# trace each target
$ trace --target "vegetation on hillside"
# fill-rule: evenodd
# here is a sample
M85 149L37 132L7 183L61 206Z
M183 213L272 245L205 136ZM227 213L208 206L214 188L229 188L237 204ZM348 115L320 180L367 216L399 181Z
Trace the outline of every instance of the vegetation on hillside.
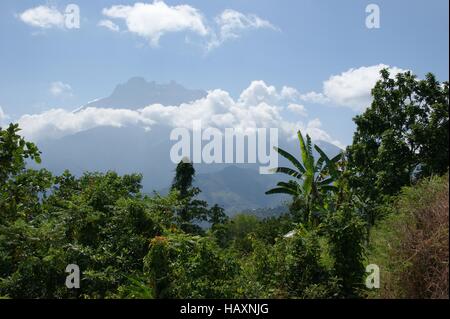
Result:
M449 280L448 266L449 262L449 192L448 175L440 177L425 178L417 187L405 187L389 209L393 212L374 229L371 236L371 252L368 259L381 267L381 289L371 294L372 297L393 298L448 298Z
M313 145L309 136L298 132L299 156L277 149L293 166L276 168L277 173L287 174L292 179L267 192L289 194L292 198L288 214L261 219L249 214L239 214L230 219L218 205L211 206L197 198L201 190L192 186L196 174L193 165L185 160L178 164L170 193L166 196L144 195L141 189L142 176L137 174L120 176L114 172L85 174L78 177L67 171L58 177L43 169L28 169L27 161L40 162L40 153L36 145L24 140L17 125L12 124L4 130L0 128L0 297L13 298L359 298L368 296L437 298L448 297L448 176L449 102L448 82L441 84L431 74L419 81L410 73L399 74L394 79L385 70L373 91L374 103L355 120L357 127L353 144L343 153L331 159L317 146ZM382 288L377 294L365 288L365 264L378 263L382 270ZM81 289L68 289L65 285L67 264L77 264L81 270ZM208 223L211 227L201 228L200 223ZM313 146L320 156L314 159Z

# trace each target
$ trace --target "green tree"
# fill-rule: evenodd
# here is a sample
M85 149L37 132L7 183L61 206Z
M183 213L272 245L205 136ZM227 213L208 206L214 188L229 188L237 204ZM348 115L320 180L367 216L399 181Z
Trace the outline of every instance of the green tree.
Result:
M179 192L180 199L185 203L178 211L178 215L180 227L185 231L192 233L201 233L202 231L198 225L192 223L196 221L206 221L208 217L207 202L197 199L197 195L202 191L198 188L192 186L195 175L195 170L192 163L188 159L184 159L177 165L176 172L172 186L172 191L175 191Z
M172 185L172 190L176 190L179 191L181 199L183 199L191 195L192 189L192 184L194 180L195 170L192 163L186 158L179 163L176 168L176 173Z
M373 100L372 105L361 115L357 116L354 120L357 126L352 145L348 148L349 156L349 165L352 172L352 186L358 189L361 197L377 202L381 201L381 195L393 195L416 178L436 174L443 174L448 170L449 156L449 82L439 83L433 74L427 74L424 80L419 80L409 72L397 74L393 79L387 70L382 70L380 79L372 90Z
M282 173L294 178L286 182L279 182L275 188L266 192L266 194L285 194L292 195L293 199L293 203L291 207L295 210L301 210L303 214L302 218L302 222L309 224L313 222L317 223L318 219L317 212L321 210L323 194L338 189L333 184L339 176L339 172L337 164L342 158L341 153L331 159L315 144L316 151L321 155L316 161L313 154L311 138L308 134L305 141L301 132L299 130L298 135L302 164L296 157L284 150L279 148L274 148L277 152L291 162L295 168L283 167L279 167L275 169L275 173Z
M26 159L31 159L39 163L41 162L40 153L35 144L25 141L25 139L18 134L20 131L18 124L12 124L4 131L0 126L0 185L4 184L10 175L15 175L22 171L26 165Z
M208 204L206 201L200 200L196 197L201 193L200 189L192 185L195 177L195 170L193 164L185 157L177 166L175 176L171 187L172 191L178 192L180 198L184 203L178 212L178 218L181 229L189 233L201 234L204 231L194 222L209 222L214 226L225 223L228 219L223 209L216 204L212 207L208 209Z
M209 220L207 220L211 223L211 227L214 228L218 225L226 223L229 219L225 212L223 208L216 204L214 206L210 208L209 213Z
M10 124L8 128L4 130L0 127L0 223L9 220L15 220L19 213L24 217L39 214L41 208L39 204L40 196L50 187L52 180L52 175L46 170L34 170L26 168L27 160L31 160L37 163L41 163L40 153L35 144L27 141L19 135L20 130L17 124Z

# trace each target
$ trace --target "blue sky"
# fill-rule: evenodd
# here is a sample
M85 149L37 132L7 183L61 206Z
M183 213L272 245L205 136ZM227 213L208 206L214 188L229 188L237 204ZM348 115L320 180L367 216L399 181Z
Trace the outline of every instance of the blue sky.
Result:
M341 75L349 70L383 64L405 70L411 70L421 78L427 72L432 72L441 80L448 80L449 58L448 0L418 1L405 0L389 1L362 1L306 0L298 1L248 0L232 1L166 0L165 4L170 8L183 4L196 9L208 31L206 35L194 26L175 32L164 32L156 47L149 38L134 32L117 16L103 14L102 10L119 4L133 6L135 1L118 0L80 1L24 1L1 0L0 8L0 106L9 119L16 120L24 114L41 113L53 108L73 109L93 99L109 95L115 86L134 76L141 76L159 82L174 80L190 88L227 90L235 99L255 80L261 80L281 91L283 86L294 88L302 95L312 91L322 95L324 82L334 75ZM348 96L340 99L339 91L326 101L319 103L304 98L296 103L305 106L309 119L319 118L322 126L333 138L343 143L350 143L354 127L351 119L362 110L347 101ZM77 4L81 10L81 29L69 29L61 27L43 28L30 25L20 15L33 7L44 6L62 11L70 3ZM251 25L237 31L234 38L227 38L210 51L205 47L211 39L211 33L220 34L215 18L227 9L231 9L249 19ZM372 2L380 7L380 29L368 29L365 23L366 15L365 8ZM51 94L52 82L71 87L68 94ZM99 26L98 22L107 19L121 27L119 33ZM257 25L256 17L265 23Z

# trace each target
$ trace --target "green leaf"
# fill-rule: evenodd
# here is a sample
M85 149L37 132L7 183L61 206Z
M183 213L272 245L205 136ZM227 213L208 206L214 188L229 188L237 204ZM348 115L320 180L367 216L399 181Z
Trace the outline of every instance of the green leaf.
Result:
M305 173L305 171L306 171L304 167L293 155L282 149L277 147L274 147L275 150L281 155L290 161L301 173Z
M293 177L300 179L302 175L300 172L296 171L293 169L286 167L279 167L273 170L275 171L273 172L277 173L281 173L286 174Z
M297 194L296 192L291 189L287 188L279 187L280 188L275 188L270 190L265 193L266 195L275 194L284 194L296 196Z

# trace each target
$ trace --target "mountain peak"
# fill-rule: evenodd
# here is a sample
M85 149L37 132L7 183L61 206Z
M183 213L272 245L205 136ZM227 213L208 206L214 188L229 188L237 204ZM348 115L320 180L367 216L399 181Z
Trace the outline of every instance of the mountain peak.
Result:
M121 108L136 109L143 108L149 105L155 104L170 105L177 105L194 101L202 98L206 96L208 92L201 90L194 90L188 89L174 81L171 81L166 84L159 84L154 81L149 82L143 77L136 76L131 78L126 82L117 86L109 97L93 101L84 107L112 108Z

